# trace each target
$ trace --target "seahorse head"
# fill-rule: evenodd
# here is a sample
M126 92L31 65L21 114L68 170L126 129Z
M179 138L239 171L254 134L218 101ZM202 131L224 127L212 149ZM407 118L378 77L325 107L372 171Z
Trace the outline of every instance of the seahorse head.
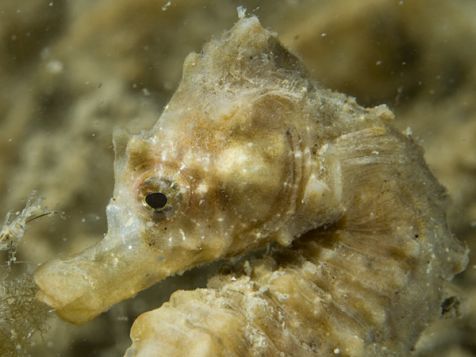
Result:
M36 280L41 289L40 298L54 307L66 319L76 322L88 320L117 302L166 277L204 263L246 252L272 242L287 245L303 232L324 223L339 214L338 199L329 163L318 159L314 149L320 128L309 110L309 91L313 92L313 84L304 78L296 59L281 47L275 37L261 27L256 17L241 20L223 39L213 41L206 46L201 54L191 54L185 61L182 82L154 127L149 131L131 136L118 133L115 139L116 154L114 194L107 208L108 232L105 238L97 245L72 258L50 262L36 273Z

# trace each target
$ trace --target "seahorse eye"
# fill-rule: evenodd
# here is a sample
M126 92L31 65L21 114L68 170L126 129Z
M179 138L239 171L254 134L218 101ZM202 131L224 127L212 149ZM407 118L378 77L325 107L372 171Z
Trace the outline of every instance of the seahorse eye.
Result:
M145 197L145 201L147 205L154 209L160 209L166 206L167 202L167 196L164 194L160 192L154 192L147 194Z

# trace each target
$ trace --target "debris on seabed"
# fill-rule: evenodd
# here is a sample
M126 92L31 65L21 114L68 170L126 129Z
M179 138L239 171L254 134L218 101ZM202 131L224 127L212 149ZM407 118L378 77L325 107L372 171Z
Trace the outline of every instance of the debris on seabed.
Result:
M13 213L8 211L3 225L0 231L0 251L7 251L14 252L24 235L27 223L39 218L55 213L46 209L43 205L43 199L38 196L36 192L33 192L27 201L25 208L20 212Z
M162 7L161 9L163 10L161 11L165 11L171 6L172 2L173 1L167 1Z

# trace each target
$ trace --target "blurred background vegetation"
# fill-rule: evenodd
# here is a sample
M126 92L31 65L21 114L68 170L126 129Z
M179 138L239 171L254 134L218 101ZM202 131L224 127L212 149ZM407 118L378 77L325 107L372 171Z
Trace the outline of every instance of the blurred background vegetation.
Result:
M325 86L355 96L360 104L370 106L386 103L397 114L396 125L403 130L411 128L414 138L423 146L429 166L450 194L449 221L453 232L471 248L476 249L476 4L473 0L303 0L261 1L241 0L0 0L0 217L22 208L33 189L45 198L47 206L61 213L30 222L24 240L18 248L14 274L29 274L41 263L57 255L76 252L98 241L106 230L105 207L113 189L112 129L121 126L135 132L152 126L180 80L182 61L190 51L198 51L210 37L230 27L237 20L236 7L241 5L260 18L264 26L277 32L282 42L304 61L312 76ZM32 356L120 356L130 343L128 336L130 325L140 313L159 306L176 288L190 288L204 284L206 278L192 272L178 279L169 280L114 308L91 323L78 327L62 322L50 312L47 331L27 337ZM476 259L473 253L467 271L457 278L458 292L462 297L459 318L437 322L422 338L414 354L421 356L476 356ZM0 320L0 334L9 334L6 318ZM1 289L7 295L7 280L3 280Z

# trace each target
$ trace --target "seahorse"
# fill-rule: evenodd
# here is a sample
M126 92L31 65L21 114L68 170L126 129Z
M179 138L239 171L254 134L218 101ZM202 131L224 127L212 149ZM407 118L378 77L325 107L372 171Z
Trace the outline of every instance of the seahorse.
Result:
M53 260L39 269L35 276L40 299L50 305L65 319L80 324L165 278L201 265L264 250L261 258L248 259L229 274L212 278L207 289L177 292L160 308L139 316L132 329L133 344L126 355L155 356L285 356L340 355L357 356L406 355L424 328L440 314L444 285L466 266L467 252L448 230L445 214L446 194L427 167L420 146L392 126L393 114L385 105L363 109L353 98L327 90L311 79L297 58L284 49L275 34L263 28L256 17L242 17L230 31L206 44L200 53L192 53L185 59L182 81L152 130L134 135L115 133L115 189L107 209L108 233L100 243L73 257Z

